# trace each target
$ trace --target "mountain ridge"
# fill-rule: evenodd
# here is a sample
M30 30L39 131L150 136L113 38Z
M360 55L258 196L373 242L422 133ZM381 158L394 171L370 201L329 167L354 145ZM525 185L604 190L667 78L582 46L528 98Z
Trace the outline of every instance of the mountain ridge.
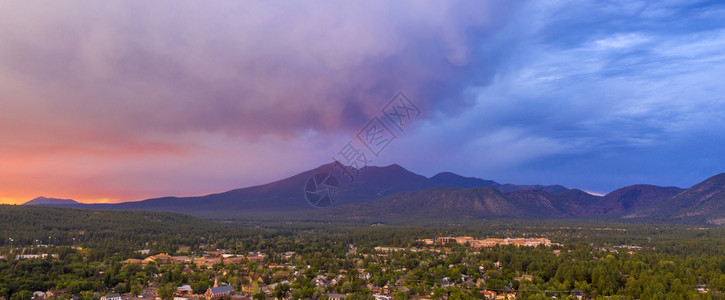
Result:
M113 204L87 204L66 202L36 205L65 206L82 208L160 211L183 213L209 219L240 219L264 216L271 218L282 218L293 215L304 218L326 219L330 214L340 218L374 219L393 218L440 218L447 219L468 218L554 218L601 217L615 219L649 219L716 224L725 224L725 203L725 173L714 176L688 189L641 184L632 185L615 190L601 197L576 189L570 189L560 185L527 185L503 184L475 177L466 177L450 172L442 172L430 177L422 176L395 164L382 167L372 166L361 170L347 169L349 176L341 172L343 166L331 163L270 183L202 196L186 197L165 197ZM330 173L340 181L341 196L328 213L321 213L306 202L304 189L309 178L317 173ZM31 200L27 205L34 205Z

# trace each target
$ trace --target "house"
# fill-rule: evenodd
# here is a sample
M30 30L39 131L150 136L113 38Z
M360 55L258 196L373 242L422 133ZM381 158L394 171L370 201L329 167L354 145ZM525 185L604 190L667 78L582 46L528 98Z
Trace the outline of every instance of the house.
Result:
M418 241L423 243L427 245L432 245L434 244L434 240L432 239L418 239Z
M328 293L327 295L330 300L341 300L346 298L346 295L334 293Z
M172 257L169 255L165 253L160 254L151 256L150 256L146 258L142 261L143 264L147 264L151 262L155 262L157 259L161 261L162 263L166 263L166 262L171 260Z
M203 256L212 258L219 257L225 252L221 251L207 251Z
M229 285L223 285L225 286L213 287L208 289L204 295L205 298L209 300L210 299L216 299L224 296L231 295L234 291L233 287Z
M477 286L475 287L481 288L485 288L486 286L486 284L485 279L481 278L479 279L477 279L475 285Z
M331 285L331 283L330 282L326 280L324 276L318 275L313 281L316 287L323 287Z
M201 267L207 267L207 268L211 267L216 264L220 263L220 260L218 259L211 259L199 258L195 258L197 259L193 259L193 263Z
M524 246L535 247L539 245L544 245L548 247L551 246L551 241L545 238L535 238L533 239L525 239L524 242Z
M250 252L248 256L246 257L248 261L260 262L267 258L267 256L265 253L255 252Z
M233 256L235 257L225 258L224 261L227 264L242 264L244 260L244 257L242 256Z
M123 261L124 264L141 264L143 260L139 259L130 258Z
M379 294L389 294L390 291L387 285L383 287L374 286L374 285L369 287L372 293Z
M120 300L122 299L120 294L114 293L115 294L110 294L102 296L101 296L100 300Z
M284 253L283 252L282 256L284 259L288 259L292 258L296 255L295 252L291 251L289 251Z
M440 283L441 287L449 287L454 285L454 283L450 281L450 278L448 277L443 277Z
M33 299L46 298L46 293L45 293L41 291L35 291L34 293L33 291L32 297Z
M492 238L488 238L483 240L482 239L481 246L484 247L493 247L498 245L504 243L504 239Z
M57 297L63 295L67 293L67 290L63 289L61 290L50 290L46 291L46 298L50 298Z
M522 281L527 280L533 283L534 279L532 275L525 274L527 275L523 275L515 277L514 278L515 281Z
M169 260L173 263L189 263L193 260L187 256L171 256Z
M193 290L191 286L189 285L183 285L181 286L176 288L177 293L184 295L185 294L192 294L193 292Z
M570 295L575 297L575 298L579 300L583 299L584 295L582 290L574 289L573 291L572 289Z
M274 283L266 286L266 290L272 291L280 284L285 284L289 285L290 283L289 281L285 280L283 281L278 283Z
M464 244L469 243L473 241L473 237L466 236L464 237L456 237L454 238L456 242L457 243L461 245L466 245Z
M333 285L334 285L343 280L344 278L345 277L341 274L338 275L329 282Z
M497 293L493 291L487 290L482 291L480 292L482 293L484 298L487 299L491 300L496 299Z

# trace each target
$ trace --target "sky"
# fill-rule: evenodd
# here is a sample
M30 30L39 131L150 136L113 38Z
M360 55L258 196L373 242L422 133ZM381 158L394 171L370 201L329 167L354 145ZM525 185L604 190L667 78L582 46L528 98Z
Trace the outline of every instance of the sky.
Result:
M362 151L368 151L355 137L375 118L384 121L384 107L401 92L419 109L377 156L368 153L369 165L399 164L409 170L429 177L443 170L512 184L557 184L603 194L627 185L643 183L686 188L725 170L725 5L720 1L358 1L211 1L81 1L56 3L41 1L2 1L0 5L0 203L22 203L40 195L89 202L136 201L154 197L205 195L282 179L330 162L350 141Z

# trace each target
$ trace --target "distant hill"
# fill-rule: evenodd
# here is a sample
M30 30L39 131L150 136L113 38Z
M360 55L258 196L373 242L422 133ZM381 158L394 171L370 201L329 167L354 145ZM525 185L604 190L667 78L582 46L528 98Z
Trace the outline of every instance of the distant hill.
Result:
M593 195L578 189L568 189L552 194L552 206L558 210L565 217L572 217L594 215L600 215L602 212L592 207L597 203L602 200L602 197Z
M526 216L540 218L552 218L564 216L564 212L558 210L554 206L555 201L555 196L548 192L543 190L519 190L511 192L505 194L505 196L513 206L522 211Z
M22 204L23 205L69 205L80 204L79 202L69 199L48 198L44 197L41 196Z
M604 196L594 207L600 210L601 214L625 215L626 218L645 217L652 216L662 202L684 191L683 189L675 187L663 187L651 185L632 185L611 192Z
M712 177L670 198L663 201L653 213L654 215L667 217L675 220L679 220L685 222L706 223L720 225L725 224L725 173L723 173Z

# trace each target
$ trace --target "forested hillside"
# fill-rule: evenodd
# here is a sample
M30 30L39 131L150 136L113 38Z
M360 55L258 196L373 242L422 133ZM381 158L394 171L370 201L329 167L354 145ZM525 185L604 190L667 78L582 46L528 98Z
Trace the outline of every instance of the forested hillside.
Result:
M0 205L0 245L6 246L10 244L10 238L16 246L41 244L52 245L78 246L82 245L95 248L129 249L147 247L158 248L159 251L172 250L174 244L192 244L198 241L200 237L212 238L217 235L223 235L232 233L230 226L219 223L199 219L186 215L171 213L135 211L136 212L107 210L102 211L96 210L31 206Z

